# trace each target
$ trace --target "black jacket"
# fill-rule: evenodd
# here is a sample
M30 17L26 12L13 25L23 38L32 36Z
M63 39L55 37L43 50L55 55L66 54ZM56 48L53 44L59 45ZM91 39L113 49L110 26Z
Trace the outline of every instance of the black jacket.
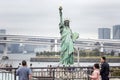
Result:
M101 77L108 77L109 75L109 64L106 62L105 62L101 64L101 68L100 73Z

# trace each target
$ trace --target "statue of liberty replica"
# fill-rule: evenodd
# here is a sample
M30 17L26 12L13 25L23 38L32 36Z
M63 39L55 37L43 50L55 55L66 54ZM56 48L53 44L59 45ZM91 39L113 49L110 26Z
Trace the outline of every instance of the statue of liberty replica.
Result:
M74 49L74 44L73 44L75 40L79 37L79 34L77 33L72 33L72 30L70 28L70 24L69 26L70 21L69 20L65 20L63 21L62 11L62 7L59 7L60 21L59 26L61 37L61 51L60 60L60 64L67 66L74 64L74 54L73 56L74 52L75 48Z

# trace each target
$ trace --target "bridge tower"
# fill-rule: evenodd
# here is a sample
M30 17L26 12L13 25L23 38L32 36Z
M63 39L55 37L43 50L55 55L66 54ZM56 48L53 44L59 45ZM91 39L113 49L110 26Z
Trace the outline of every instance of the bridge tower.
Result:
M7 55L7 44L5 42L3 53L2 59L4 60L9 59Z
M100 52L101 54L99 55L104 56L104 43L102 41L100 44Z
M58 51L57 46L57 39L55 39L54 42L55 43L54 50L56 53Z
M100 52L100 56L104 56L104 42L96 42L95 44L97 48L97 50L98 48Z
M57 39L51 39L51 43L52 43L51 47L51 51L57 52L58 51L57 44L57 42L58 44Z
M2 59L5 60L10 58L7 56L7 43L3 43L4 48L3 53ZM6 36L5 38L4 36L4 40L7 40Z

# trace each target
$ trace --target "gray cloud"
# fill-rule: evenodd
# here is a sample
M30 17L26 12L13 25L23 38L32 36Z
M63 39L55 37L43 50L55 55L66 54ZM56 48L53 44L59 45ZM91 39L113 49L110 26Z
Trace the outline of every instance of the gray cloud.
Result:
M20 34L31 35L50 36L59 36L59 25L58 27L59 21L59 16L58 9L61 4L63 6L63 10L64 18L69 18L71 22L70 25L72 30L76 32L79 32L80 36L80 38L97 38L97 28L100 27L106 27L113 28L111 27L115 24L120 24L120 14L120 4L119 6L120 1L118 0L0 0L0 28L3 28L7 29L7 33L10 34Z

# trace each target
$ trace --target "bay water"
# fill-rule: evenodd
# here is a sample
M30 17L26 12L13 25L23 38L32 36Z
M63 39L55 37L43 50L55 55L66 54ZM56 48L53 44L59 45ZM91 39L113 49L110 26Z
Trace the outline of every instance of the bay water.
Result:
M30 59L31 57L35 57L36 55L32 53L31 54L8 54L7 56L9 57L9 60L5 60L5 61L0 61L3 62L3 64L8 64L9 65L12 64L13 67L18 67L19 63L21 63L22 60L26 60L27 61L28 67L29 65L32 64L32 67L47 67L48 65L57 66L59 65L59 62L30 62ZM79 64L80 66L85 66L86 67L86 66L93 66L95 64L90 62L79 62ZM120 62L118 61L118 63L109 63L110 64L110 66L120 66ZM76 61L73 66L78 66L78 63ZM0 54L0 58L2 58L2 56L3 54ZM99 63L98 61L97 63ZM96 62L95 63L96 63Z

